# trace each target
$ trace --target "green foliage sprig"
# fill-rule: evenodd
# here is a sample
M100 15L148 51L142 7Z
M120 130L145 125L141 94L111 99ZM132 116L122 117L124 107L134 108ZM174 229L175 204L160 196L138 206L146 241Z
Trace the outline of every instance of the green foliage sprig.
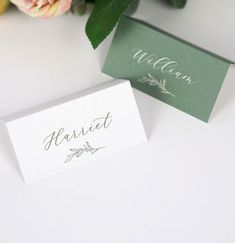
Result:
M135 0L89 0L85 2L92 2L94 3L94 7L86 25L86 33L94 49L98 47L102 41L106 38L113 29L117 23L119 19L126 10ZM165 0L169 2L174 6L178 8L183 8L185 5L187 0Z

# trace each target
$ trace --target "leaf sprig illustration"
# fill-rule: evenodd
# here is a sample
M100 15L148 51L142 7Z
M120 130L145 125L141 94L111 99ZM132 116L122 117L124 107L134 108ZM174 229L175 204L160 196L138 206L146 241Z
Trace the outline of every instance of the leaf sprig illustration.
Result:
M177 97L174 94L167 90L166 85L166 79L161 79L159 80L156 78L150 73L149 72L147 76L143 76L142 78L138 79L138 81L143 83L147 83L151 86L158 86L159 90L160 88L161 93L169 95L173 97Z
M69 149L70 153L71 152L67 157L65 161L65 163L66 163L70 162L73 158L77 158L81 156L82 154L86 152L89 153L93 154L99 151L100 150L106 148L104 147L100 147L96 148L91 146L89 142L86 142L81 148Z

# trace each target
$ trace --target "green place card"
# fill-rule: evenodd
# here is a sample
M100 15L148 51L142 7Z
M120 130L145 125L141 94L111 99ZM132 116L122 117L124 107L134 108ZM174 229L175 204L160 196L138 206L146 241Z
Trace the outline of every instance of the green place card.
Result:
M130 80L133 87L189 114L206 122L208 121L214 105L231 63L228 61L176 38L139 21L128 17L122 17L118 26L103 68L103 72L117 78L121 78Z

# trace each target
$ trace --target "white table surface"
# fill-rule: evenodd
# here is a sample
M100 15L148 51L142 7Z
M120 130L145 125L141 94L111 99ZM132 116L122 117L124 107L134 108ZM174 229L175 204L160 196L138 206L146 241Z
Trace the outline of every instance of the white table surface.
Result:
M138 91L134 91L150 143L108 157L26 187L23 183L17 163L7 140L0 129L0 242L5 243L168 243L235 243L235 137L235 83L225 83L212 118L208 125ZM110 78L100 72L103 60L111 39L107 39L97 51L93 51L84 33L84 25L87 17L66 16L45 20L32 19L15 11L11 11L0 18L0 116L38 104L106 81ZM135 16L151 23L169 32L231 60L235 60L235 0L218 1L210 0L190 0L185 10L176 10L166 5L160 0L142 0L138 11Z

